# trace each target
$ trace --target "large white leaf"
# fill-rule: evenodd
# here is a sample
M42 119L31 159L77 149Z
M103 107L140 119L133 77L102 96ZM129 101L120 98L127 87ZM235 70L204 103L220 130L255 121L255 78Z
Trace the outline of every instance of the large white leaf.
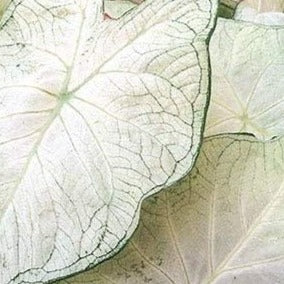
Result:
M262 143L249 136L232 135L209 138L205 141L195 167L191 174L175 186L152 197L143 204L139 226L133 237L122 252L107 262L90 271L61 282L59 284L111 284L139 284L143 283L164 284L207 284L211 283L220 284L261 284L284 283L284 155L284 139Z
M207 42L210 32L214 25L217 4L215 0L149 0L118 21L103 21L102 0L85 1L13 0L2 19L0 25L0 237L0 283L42 283L71 274L96 264L109 257L120 249L136 228L140 205L145 197L174 182L191 169L198 152L208 94L209 76Z
M271 27L259 26L252 24L219 19L218 23L210 44L210 48L212 63L212 97L210 104L207 122L206 135L210 135L218 133L237 132L249 132L261 139L269 139L275 136L284 135L284 122L283 118L284 108L283 89L284 91L284 27Z

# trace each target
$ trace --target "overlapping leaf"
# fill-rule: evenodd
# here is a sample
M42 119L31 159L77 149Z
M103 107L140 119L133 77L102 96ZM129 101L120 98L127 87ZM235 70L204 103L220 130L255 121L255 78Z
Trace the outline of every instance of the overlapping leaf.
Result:
M195 167L191 174L175 186L152 197L144 203L139 227L125 249L112 259L90 271L58 283L61 284L106 284L113 283L120 284L161 283L168 284L250 283L254 284L283 283L284 249L284 139L263 143L258 141L250 136L232 135L225 135L217 137L208 138L202 146L202 150Z
M208 56L206 42L213 27L217 4L214 0L149 0L118 21L103 21L102 0L89 1L13 0L0 22L0 265L0 283L42 283L62 277L99 263L119 250L133 232L137 224L140 204L145 197L176 181L191 168L198 152L208 94L209 77Z
M284 108L283 94L284 84L284 27L271 27L259 26L247 23L236 22L229 20L219 19L218 24L211 41L210 48L212 63L212 95L207 122L206 136L219 133L238 132L248 132L253 134L260 139L269 139L275 136L281 136L284 132L284 122L283 118Z

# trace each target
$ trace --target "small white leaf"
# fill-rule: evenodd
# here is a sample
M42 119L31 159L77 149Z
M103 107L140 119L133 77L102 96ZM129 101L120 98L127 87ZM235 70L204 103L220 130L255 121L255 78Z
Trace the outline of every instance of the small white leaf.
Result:
M208 95L209 76L207 42L214 24L217 5L216 0L148 0L119 21L103 20L103 0L59 0L13 0L0 23L0 238L0 283L44 283L79 271L100 262L116 253L125 243L135 229L138 221L140 205L144 198L177 180L190 170L198 153Z
M284 134L284 122L283 118L284 108L283 92L284 88L284 27L271 27L259 26L252 24L219 19L217 26L212 38L210 45L212 68L212 92L206 128L206 136L220 133L237 132L248 132L253 134L260 139L270 139L275 136L280 136Z

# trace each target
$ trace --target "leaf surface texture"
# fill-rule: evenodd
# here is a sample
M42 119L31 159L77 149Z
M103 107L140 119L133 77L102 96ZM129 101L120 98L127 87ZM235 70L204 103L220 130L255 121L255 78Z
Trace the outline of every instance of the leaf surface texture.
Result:
M209 81L208 55L206 42L214 25L217 1L203 0L149 0L118 21L103 20L103 4L101 0L91 1L13 0L0 21L0 237L0 283L45 283L85 269L110 257L124 245L137 226L140 204L145 197L176 181L190 170L197 155L207 102Z
M206 135L208 136L220 133L237 132L248 132L263 140L268 140L276 136L282 136L284 132L284 123L283 119L284 103L283 99L284 79L284 26L273 27L263 26L247 23L237 22L230 20L219 19L210 44L210 49L212 64L212 93L208 115L206 129Z
M119 284L163 283L168 284L201 284L250 283L254 284L283 283L284 279L283 269L284 261L284 212L283 208L284 194L284 139L265 142L260 142L250 136L244 135L221 135L206 139L203 145L195 167L191 173L176 185L150 198L143 204L141 218L139 226L133 237L124 249L118 255L94 269L59 283L60 284L93 284L97 283L106 284L114 283Z

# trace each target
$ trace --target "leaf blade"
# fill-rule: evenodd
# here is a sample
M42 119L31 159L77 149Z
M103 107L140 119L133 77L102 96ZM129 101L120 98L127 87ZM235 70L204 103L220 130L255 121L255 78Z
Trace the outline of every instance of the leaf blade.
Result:
M0 80L1 117L7 117L7 121L1 125L0 137L10 148L0 156L5 169L0 169L2 196L6 203L1 212L0 247L1 283L48 282L97 264L116 253L128 239L137 226L141 203L143 199L180 178L191 168L198 151L208 94L208 56L206 42L213 27L217 6L216 1L169 1L155 0L146 2L117 22L103 21L101 1L74 1L70 3L62 0L61 5L49 0L21 2L13 1L0 22L0 58L4 68L0 69ZM199 69L172 59L179 54L189 54ZM199 86L188 94L184 93L196 79ZM44 110L43 105L50 111L41 113L42 119L35 119L35 113ZM10 176L16 177L18 181L13 187L10 183ZM144 55L135 49L143 42ZM191 46L181 51L179 46L181 42ZM167 55L168 50L176 47L177 53ZM150 40L159 30L160 36ZM136 60L141 60L142 64L135 66ZM160 61L153 60L161 54ZM148 19L154 13L156 17ZM178 30L181 36L175 36ZM30 117L19 115L25 113ZM192 78L186 76L192 73Z
M194 170L178 184L148 199L143 205L140 225L128 245L114 258L89 271L59 283L107 283L102 277L106 275L108 279L117 283L139 283L146 281L157 283L227 283L233 281L237 283L254 283L281 282L283 278L282 268L284 259L283 228L283 198L284 194L283 181L283 170L284 164L283 155L283 139L266 142L261 142L248 135L221 135L206 139ZM185 260L188 280L180 262L179 257L171 237L171 231L168 225L170 218Z
M282 95L281 91L283 84L283 62L284 58L283 45L284 31L283 27L268 27L245 23L223 20L219 20L216 31L212 39L210 48L212 55L212 103L209 109L208 115L206 135L208 136L220 133L237 132L245 132L253 134L259 139L268 140L275 136L281 136L283 133L283 127L280 115L282 108Z

